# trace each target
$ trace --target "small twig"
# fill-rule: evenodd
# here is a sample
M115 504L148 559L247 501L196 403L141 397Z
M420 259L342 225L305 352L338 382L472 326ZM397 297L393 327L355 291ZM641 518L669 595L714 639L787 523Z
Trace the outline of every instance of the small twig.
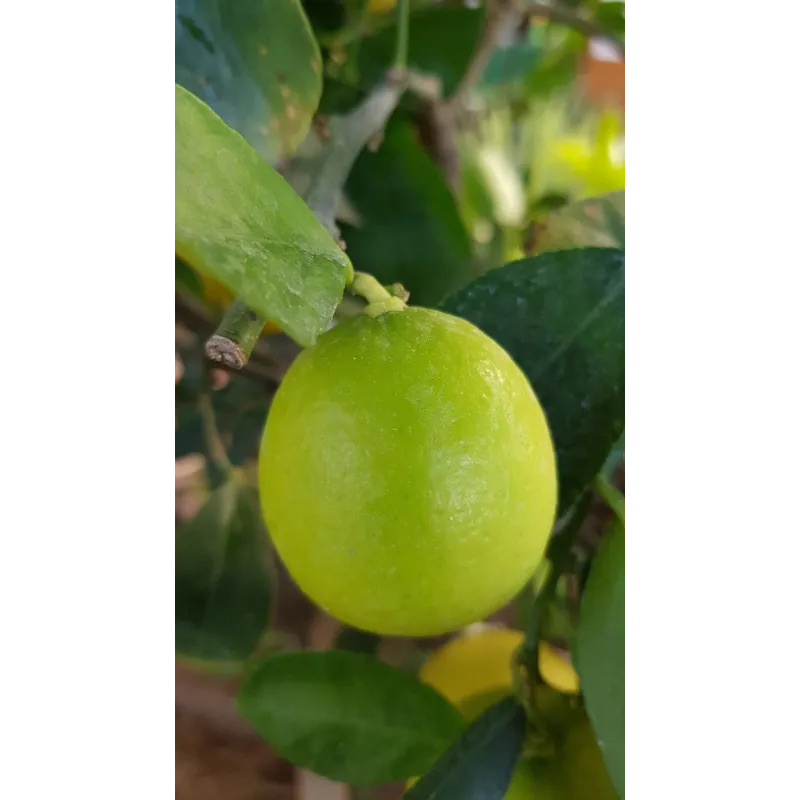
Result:
M624 526L625 520L625 496L614 486L610 482L604 475L598 475L595 481L595 488L598 493L619 519Z
M223 441L216 422L216 416L211 398L211 391L208 382L208 375L205 384L198 398L198 408L202 421L204 434L212 461L226 479L234 469L230 461Z
M253 350L247 363L238 372L263 383L270 389L275 389L279 384L283 374L276 366L267 349L267 345L262 338ZM215 322L195 300L176 293L176 319L182 322L190 329L197 332L201 336L207 336L213 333L216 327Z
M396 48L393 69L397 72L403 72L407 69L408 59L409 19L410 0L399 0L397 8L398 14Z
M496 46L500 34L507 20L518 12L517 4L512 0L496 0L487 3L486 18L484 26L477 44L466 70L454 92L448 100L448 105L457 114L463 106L468 94L481 78Z
M248 307L237 298L228 308L216 331L206 342L205 351L209 360L216 362L230 369L240 370L247 362L267 320Z
M479 81L497 45L499 36L505 25L516 15L521 14L529 18L538 17L566 26L590 38L597 37L605 39L612 43L624 59L624 44L617 38L604 30L595 22L580 15L575 10L543 3L530 3L523 0L496 0L487 4L486 22L469 64L457 88L448 102L457 116L469 93Z

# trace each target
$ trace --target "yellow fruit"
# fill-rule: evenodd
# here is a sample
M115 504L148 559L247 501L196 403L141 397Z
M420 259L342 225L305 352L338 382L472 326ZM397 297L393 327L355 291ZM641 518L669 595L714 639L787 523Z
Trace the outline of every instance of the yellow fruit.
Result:
M426 636L452 631L482 619L506 604L522 587L542 560L556 510L555 456L544 413L523 373L498 344L466 321L431 309L410 308L376 317L360 316L341 322L295 359L271 405L260 452L260 491L266 523L279 554L300 588L329 614L355 627L383 635Z
M378 14L387 12L395 8L398 0L369 0L367 7L368 12Z
M578 694L580 690L579 679L576 671L566 657L546 642L542 642L539 647L538 662L539 671L544 681L552 688L565 694Z
M519 631L496 627L484 626L474 631L468 631L452 639L432 654L418 673L421 681L433 687L470 718L476 716L495 701L511 690L512 661L515 653L524 640L524 635ZM539 648L539 669L545 682L554 689L566 693L579 693L579 684L577 674L572 666L548 643L542 642Z
M420 680L435 689L457 707L467 720L473 720L498 699L512 690L512 663L514 655L524 639L524 635L518 631L487 625L476 625L451 640L435 651L425 662L419 672ZM551 765L534 765L519 760L503 800L555 800L551 782ZM408 782L409 789L416 780ZM543 643L542 647L550 648Z
M502 695L510 691L512 683L512 660L524 637L521 632L500 627L480 626L474 632L469 630L455 637L436 650L421 667L419 677L421 681L433 687L463 713L465 704L475 697L493 693ZM473 717L479 715L479 711L468 716Z

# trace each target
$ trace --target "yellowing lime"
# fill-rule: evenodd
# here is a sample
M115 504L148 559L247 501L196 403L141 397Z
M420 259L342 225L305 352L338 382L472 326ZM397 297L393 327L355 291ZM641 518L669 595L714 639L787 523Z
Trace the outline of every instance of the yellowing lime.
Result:
M303 352L291 366L271 405L260 452L260 491L266 523L278 553L300 588L329 614L354 627L384 635L425 636L452 631L482 619L502 607L522 588L542 559L556 510L555 456L545 416L529 383L508 354L495 342L466 321L431 309L410 308L376 317L361 316L346 320L321 336L315 346Z
M577 673L567 657L547 643L543 642L539 645L538 663L539 671L544 681L554 689L565 694L577 694L581 691Z
M521 632L504 628L485 626L473 632L467 631L449 641L435 651L425 662L419 672L420 680L434 688L465 714L465 706L476 697L487 696L486 708L493 702L492 695L498 697L509 692L512 684L512 660L524 637ZM473 702L469 718L479 715L483 709L476 709Z

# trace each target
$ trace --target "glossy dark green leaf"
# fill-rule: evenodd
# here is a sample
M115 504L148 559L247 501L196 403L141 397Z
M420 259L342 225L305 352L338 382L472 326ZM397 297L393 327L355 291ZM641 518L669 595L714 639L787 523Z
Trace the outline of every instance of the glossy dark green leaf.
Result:
M624 797L625 749L625 540L624 525L616 519L603 539L591 568L582 599L576 650L576 664L589 717L610 776L620 796Z
M405 795L406 800L502 800L507 790L524 740L526 724L524 711L515 698L507 697L492 706L473 722L441 757L430 771L419 780Z
M625 192L622 190L564 206L547 214L538 221L535 228L534 253L585 247L607 247L624 250L625 242Z
M293 153L304 137L319 103L322 87L320 52L299 0L176 0L176 81L204 101L231 126L242 134L261 155L271 162Z
M469 238L459 214L455 201L439 170L417 142L410 124L395 118L386 129L384 140L377 152L363 152L354 167L346 186L347 199L360 217L361 223L358 227L342 224L342 234L353 262L386 284L400 281L411 293L411 303L418 305L434 305L455 288L465 283L469 275L471 251Z
M408 673L382 663L368 655L333 650L325 652L284 653L265 660L246 679L239 692L238 705L241 713L282 756L296 765L333 780L367 786L404 779L427 770L458 734L463 724L461 716L443 697Z
M243 139L191 93L176 85L176 254L199 271L219 281L261 315L275 322L299 344L309 347L328 326L352 271L352 265L333 239L289 185Z
M178 530L176 537L176 651L183 657L215 661L243 661L251 655L267 626L272 595L268 539L262 520L257 491L237 479L228 481L213 492L194 518Z
M590 248L547 253L507 265L485 274L447 299L442 309L471 321L505 348L528 377L546 413L557 452L560 505L562 513L598 473L624 426L624 252L610 249Z
M450 95L461 80L477 43L484 20L484 10L454 5L441 5L417 11L410 17L408 64L410 69L440 78L444 96ZM378 83L393 61L396 38L396 25L390 25L363 39L358 50L358 63L359 85L365 89Z

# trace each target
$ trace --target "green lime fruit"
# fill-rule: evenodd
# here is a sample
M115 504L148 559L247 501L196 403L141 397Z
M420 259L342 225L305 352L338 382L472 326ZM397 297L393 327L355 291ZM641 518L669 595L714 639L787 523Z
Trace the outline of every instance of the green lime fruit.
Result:
M554 448L543 411L528 381L509 355L495 342L467 321L431 309L411 308L374 317L359 316L340 323L299 356L288 371L271 406L261 446L259 472L262 507L275 546L298 586L323 609L347 624L382 635L429 636L459 629L500 609L523 587L542 559L555 515L557 490Z

